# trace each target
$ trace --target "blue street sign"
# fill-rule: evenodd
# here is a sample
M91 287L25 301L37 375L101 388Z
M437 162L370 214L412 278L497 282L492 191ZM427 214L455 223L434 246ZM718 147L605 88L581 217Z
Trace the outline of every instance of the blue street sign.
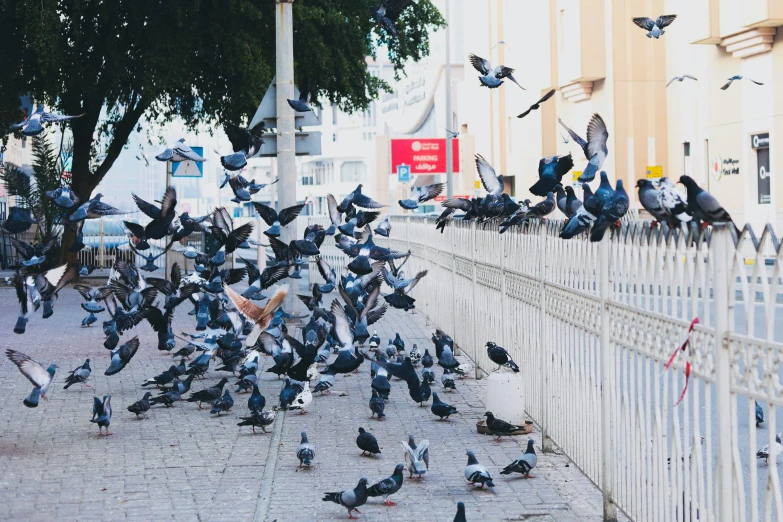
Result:
M172 163L172 177L203 177L203 163L187 160L187 161ZM193 146L191 148L193 152L203 157L203 147Z
M398 165L397 167L398 183L409 183L411 180L411 167L408 165Z

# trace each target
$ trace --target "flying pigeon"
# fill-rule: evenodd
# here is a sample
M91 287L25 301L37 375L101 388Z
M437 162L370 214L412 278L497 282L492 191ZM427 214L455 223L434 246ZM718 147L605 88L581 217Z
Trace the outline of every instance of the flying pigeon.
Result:
M384 237L389 237L391 230L391 224L387 215L377 226L374 230L374 232Z
M560 184L564 175L568 173L574 166L572 155L570 153L563 156L552 156L540 159L538 168L539 180L529 189L532 194L546 198L547 193L551 192L555 189L556 185Z
M275 412L253 412L250 417L240 417L241 422L236 425L241 426L251 426L254 434L256 426L257 427L261 428L264 433L268 433L265 428L266 426L270 425L274 422L275 416Z
M736 75L729 78L726 84L724 84L721 88L721 90L726 90L731 86L733 82L739 80L746 79L752 82L757 85L765 85L762 83L740 75Z
M485 417L487 418L486 425L488 429L493 435L497 436L496 440L500 440L501 437L505 435L511 435L513 432L524 429L524 427L511 424L495 417L491 412L486 412Z
M667 87L673 83L673 82L678 81L682 83L685 79L692 79L690 80L698 81L696 77L686 74L687 75L679 76L673 76L667 84Z
M590 242L598 242L603 238L605 231L609 226L619 222L620 219L627 213L629 206L629 200L627 194L624 189L622 179L616 180L616 188L613 195L606 199L602 212L591 231L590 238Z
M150 401L149 401L152 392L146 391L142 399L132 404L127 408L130 412L135 414L137 419L138 419L140 415L144 416L141 418L146 418L146 413L150 408Z
M252 202L258 214L267 224L270 228L263 233L270 237L279 237L281 232L281 228L289 224L297 217L304 207L304 204L297 205L283 209L279 213L272 208L257 202Z
M534 449L534 443L532 439L529 439L526 451L523 455L504 468L500 473L502 475L507 475L513 473L519 473L525 476L525 478L534 478L534 476L530 475L530 471L537 465L537 456Z
M352 514L354 511L360 513L357 507L364 505L367 500L367 478L361 478L356 488L341 492L330 492L326 493L322 500L333 502L347 508L349 513L349 518L355 518Z
M359 429L359 435L356 440L356 444L362 451L361 456L368 454L371 456L375 454L380 454L381 452L379 448L377 440L374 435L368 432L361 426Z
M511 369L515 372L519 372L519 368L517 365L511 358L507 351L503 348L490 341L486 343L487 351L490 360L500 367L505 366Z
M424 474L429 470L429 440L421 440L418 445L415 443L414 436L410 433L408 442L400 441L405 451L405 460L409 474L410 479L414 474L421 479Z
M53 380L58 365L52 364L46 369L40 364L25 354L8 348L6 352L7 357L17 366L22 374L33 384L34 388L28 397L23 402L26 407L31 408L37 407L39 402L39 398L47 399L46 394Z
M68 221L72 224L77 223L86 219L97 219L105 216L126 214L127 213L100 201L103 196L102 194L98 193L91 199L84 203L74 212L68 217Z
M338 212L348 212L350 204L363 209L375 209L382 208L386 206L375 201L362 193L363 184L359 184L355 190L346 196L337 208Z
M185 139L181 138L169 148L166 149L155 157L158 161L175 163L185 161L203 162L207 160L195 153L189 146L185 144Z
M450 415L458 413L456 407L445 403L440 400L437 393L433 391L432 395L433 399L431 407L431 410L433 414L439 417L439 420L448 419Z
M478 174L485 189L491 196L499 197L503 193L504 187L503 175L497 175L494 169L489 164L484 157L477 153L475 158Z
M597 113L592 116L587 128L587 141L582 138L567 126L559 118L558 121L567 131L573 140L581 147L588 162L578 180L580 182L591 182L600 170L608 154L607 141L609 135L604 120Z
M111 394L104 395L102 402L98 397L94 397L93 410L93 415L90 422L98 424L99 430L99 436L104 435L102 431L104 427L106 430L105 436L113 435L109 432L110 420L112 415L111 400Z
M309 443L307 433L303 431L301 434L301 443L297 448L296 455L300 462L299 468L306 467L312 467L315 456L315 450L313 445Z
M46 197L50 199L59 207L66 210L71 208L78 203L79 199L71 190L69 186L61 186L54 190L45 192Z
M734 227L739 237L739 232L730 215L710 193L702 189L691 177L685 175L680 177L680 182L686 187L688 208L695 219L702 222L702 227L706 227L707 225L720 222L725 223L731 223Z
M632 19L633 23L644 30L648 31L646 35L649 38L659 39L665 32L663 29L671 24L677 17L677 15L661 15L656 20L646 17L637 17Z
M43 126L44 123L57 123L81 117L85 113L71 116L67 115L61 115L45 112L43 104L38 104L36 111L22 122L11 125L10 130L15 131L19 130L24 136L36 136L40 134L45 130Z
M111 363L109 367L105 372L105 375L109 376L119 373L130 361L136 353L140 343L137 335L130 340L113 350L111 354Z
M9 208L8 212L7 219L3 221L1 225L4 230L12 234L16 234L24 232L30 229L32 225L39 223L33 216L30 210L17 206Z
M228 286L224 286L224 290L227 296L241 314L253 323L253 329L246 339L246 346L253 346L256 342L261 334L271 323L275 312L279 306L281 306L288 292L288 287L287 285L278 289L274 295L270 298L264 308L259 307L247 299L238 294Z
M312 112L315 116L315 112L313 108L310 104L311 98L311 94L308 86L300 92L299 98L295 100L293 99L287 99L288 104L295 112L299 113Z
M247 159L254 157L260 152L261 146L264 142L262 138L265 125L263 121L251 129L245 129L230 123L224 123L223 128L232 146L234 153L230 155L221 156L220 159L221 164L226 170L235 171L242 169L247 165Z
M431 185L421 186L416 186L412 188L408 199L398 201L401 207L407 210L414 210L418 208L419 204L431 200L440 195L445 187L445 183L436 183Z
M398 32L394 23L405 10L412 2L412 0L384 0L378 7L374 6L369 6L370 13L377 24L385 30L390 36L397 37Z
M397 504L389 500L389 496L399 491L402 486L404 478L403 476L404 464L397 464L392 475L374 484L367 489L367 493L369 497L374 497L383 496L385 504L388 506L393 506Z
M89 377L91 373L90 362L89 357L82 365L78 367L71 371L69 376L66 377L64 389L67 389L71 386L78 383L90 387L86 382Z
M554 95L556 91L555 89L551 89L551 90L547 92L544 96L532 105L524 112L517 116L519 118L523 118L528 115L531 111L538 110L541 104L545 102L549 99Z
M513 76L514 69L501 65L493 68L490 61L473 54L469 54L469 60L475 69L481 74L479 78L481 85L485 86L491 89L496 88L503 84L503 79L507 78L524 90L526 89L520 85Z
M472 450L467 450L468 462L464 471L464 475L467 481L471 484L478 484L481 489L486 485L490 489L494 488L494 484L490 475L487 469L477 461L477 460Z

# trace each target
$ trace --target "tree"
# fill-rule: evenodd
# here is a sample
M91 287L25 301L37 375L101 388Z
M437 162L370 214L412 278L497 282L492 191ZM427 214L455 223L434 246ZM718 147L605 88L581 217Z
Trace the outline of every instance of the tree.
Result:
M190 127L220 121L240 122L252 116L274 74L275 40L275 0L158 0L149 3L136 0L0 0L0 129L20 117L12 115L20 95L28 93L61 113L85 115L70 122L73 136L72 191L85 202L111 168L134 130L140 131L140 117L159 123L179 116ZM399 38L391 39L372 22L368 6L377 0L296 0L293 5L295 71L301 88L308 86L314 98L322 96L349 112L365 109L387 84L369 73L366 59L385 49L398 74L408 60L418 61L429 52L429 31L444 26L444 21L430 0L414 2L398 20Z

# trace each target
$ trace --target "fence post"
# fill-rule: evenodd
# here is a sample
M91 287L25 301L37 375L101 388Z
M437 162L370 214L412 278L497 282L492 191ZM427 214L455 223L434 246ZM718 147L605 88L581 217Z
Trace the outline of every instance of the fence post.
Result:
M456 304L456 257L455 253L456 243L457 226L453 223L450 228L451 230L451 265L452 269L451 274L451 293L452 311L451 315L452 319L452 330L449 334L454 338L456 335L457 324ZM461 355L460 344L455 344L455 350L454 355Z
M501 296L500 319L500 337L498 344L504 346L508 346L506 333L507 325L507 318L506 273L506 244L505 235L499 234L501 251L500 262L500 292Z
M471 309L472 318L471 325L477 325L479 320L477 311L476 298L477 277L476 254L476 239L477 234L475 220L470 220L471 236L471 255L472 277L471 294L472 292ZM480 374L479 370L477 348L478 344L477 333L477 327L471 328L473 337L472 342L471 353L474 363L474 378L479 379Z
M728 522L732 520L732 509L734 493L732 486L732 423L737 421L731 417L730 369L730 356L727 347L724 343L726 335L729 330L729 284L731 275L729 269L729 258L731 245L730 232L726 224L713 225L709 254L713 268L713 294L715 309L714 323L715 335L714 356L716 371L717 427L717 461L716 465L717 475L718 521Z
M601 438L602 444L601 453L602 459L601 488L603 495L603 512L604 520L613 522L617 521L617 510L613 500L613 475L612 434L611 383L613 367L613 351L610 341L610 324L609 301L611 284L609 267L610 263L611 234L607 234L599 244L599 292L601 307L600 345L601 349Z
M96 265L102 270L104 269L105 257L104 232L104 224L102 216L99 220L99 239L98 258L98 262Z
M549 413L548 402L550 398L549 391L549 384L552 354L546 310L546 284L545 284L547 252L547 233L545 224L541 222L539 230L539 264L538 268L539 290L539 336L541 358L542 374L541 382L542 386L541 393L541 415L540 422L542 434L542 450L545 454L554 452L554 445L548 431Z

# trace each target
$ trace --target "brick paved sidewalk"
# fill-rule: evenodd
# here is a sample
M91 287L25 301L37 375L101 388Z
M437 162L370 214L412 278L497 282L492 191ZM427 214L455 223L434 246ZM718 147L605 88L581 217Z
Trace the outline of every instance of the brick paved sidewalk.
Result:
M475 421L484 413L485 381L459 380L456 392L442 393L438 366L433 389L461 412L449 422L439 422L428 410L412 403L403 382L394 379L385 421L369 420L370 377L367 362L356 375L338 376L331 396L316 396L306 415L291 412L278 415L276 433L253 435L250 429L237 427L238 417L247 413L247 395L235 395L234 411L217 418L189 403L181 403L172 408L153 407L147 420L137 420L125 408L144 394L140 383L169 367L172 357L156 351L156 338L146 322L124 336L123 341L138 333L142 345L132 362L116 376L103 376L109 360L100 327L81 328L80 298L74 290L66 289L55 306L55 316L43 321L39 313L30 320L25 336L12 334L17 308L13 290L0 290L0 348L20 349L45 365L54 361L60 366L49 399L35 409L26 409L21 403L31 385L3 355L0 365L0 396L3 402L0 424L0 520L266 520L270 521L343 520L348 515L344 507L320 501L324 492L353 488L363 475L371 481L388 476L403 457L401 442L410 433L430 440L431 468L424 481L407 481L393 498L399 506L389 508L376 498L361 508L363 521L452 521L458 500L466 503L468 520L598 521L601 513L601 494L564 456L540 453L540 433L532 433L540 456L534 479L500 477L499 470L521 454L528 437L509 437L497 442L475 431ZM377 327L384 341L399 331L407 346L431 347L430 336L434 328L423 315L390 311ZM472 449L496 480L496 495L467 486L463 477L467 449ZM98 437L96 427L90 422L93 394L112 393L112 437ZM65 374L89 357L92 364L91 388L62 389ZM315 469L298 471L295 451L301 431L307 431L316 449ZM377 458L360 457L354 442L360 425L376 435L383 453ZM282 380L263 372L259 384L268 406L276 404ZM175 331L193 331L194 321L182 308L175 318ZM212 385L223 375L211 371L205 379L193 383L196 390ZM279 438L279 444L270 452L275 467L266 469L271 443Z

